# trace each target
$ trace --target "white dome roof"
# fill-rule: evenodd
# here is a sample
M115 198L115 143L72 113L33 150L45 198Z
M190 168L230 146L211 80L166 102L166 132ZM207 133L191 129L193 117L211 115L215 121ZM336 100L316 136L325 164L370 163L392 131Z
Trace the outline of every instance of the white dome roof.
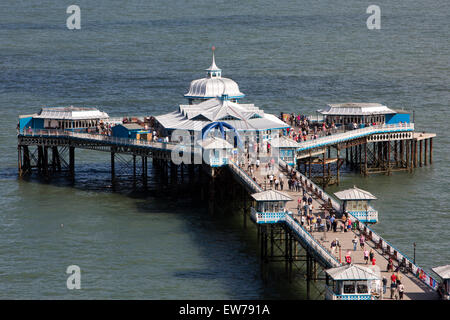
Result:
M209 99L219 97L223 95L228 95L228 98L232 99L235 98L243 98L245 95L240 91L238 86L236 82L232 80L221 76L221 69L217 67L215 61L214 52L215 48L213 46L213 52L212 63L210 67L206 69L207 73L206 77L201 79L193 80L190 85L189 91L184 96L188 98Z
M217 77L209 78L206 77L201 79L193 80L190 85L189 91L185 95L186 98L197 98L208 99L217 97L221 97L223 94L228 95L228 98L241 98L245 96L239 89L238 84L234 81L230 79L221 77Z

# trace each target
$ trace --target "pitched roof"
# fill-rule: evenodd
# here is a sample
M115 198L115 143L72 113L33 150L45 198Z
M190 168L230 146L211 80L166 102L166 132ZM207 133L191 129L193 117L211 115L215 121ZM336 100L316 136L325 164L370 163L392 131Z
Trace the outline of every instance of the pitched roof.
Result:
M67 107L46 107L42 108L38 114L34 116L35 118L52 119L84 120L93 119L105 119L109 118L108 114L99 110L95 108L89 107L78 107L71 106Z
M326 270L324 271L334 280L372 280L374 279L379 280L380 276L378 275L372 270L367 267L362 267L364 266L349 264L351 265L347 265Z
M343 200L373 200L378 199L368 191L361 190L355 186L353 188L341 191L334 193L338 199Z
M257 201L289 201L293 200L293 199L284 193L274 190L268 190L261 192L252 194L251 196Z
M339 103L337 104L329 104L323 109L318 110L319 113L326 115L361 115L384 114L394 114L397 112L379 103Z
M144 127L136 123L123 123L125 124L120 124L124 127L129 130L144 130Z
M198 144L203 147L201 148L208 149L232 149L233 147L229 142L221 138L215 137L209 137L209 138L201 140L198 141Z
M432 268L433 271L439 276L443 279L450 279L450 265L443 265L445 266L441 266Z
M242 104L234 103L228 100L223 100L216 97L195 105L180 105L178 110L173 112L154 117L165 129L175 129L201 131L203 127L212 122L219 121L226 122L238 130L263 130L285 128L290 126L271 114L267 114L253 104Z
M295 149L300 147L300 144L295 141L294 140L289 138L286 136L282 136L274 139L270 142L273 147L280 148L295 148Z

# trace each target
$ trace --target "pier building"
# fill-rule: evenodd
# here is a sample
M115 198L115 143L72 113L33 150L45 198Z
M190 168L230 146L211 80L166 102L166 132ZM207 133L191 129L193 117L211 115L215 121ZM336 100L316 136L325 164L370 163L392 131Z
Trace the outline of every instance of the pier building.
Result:
M366 223L374 223L378 222L378 211L373 208L370 204L370 201L378 199L374 195L367 191L361 190L355 186L352 188L344 190L334 193L337 198L342 201L342 205L343 211L349 213L354 217L359 220Z
M336 126L347 125L351 125L356 124L358 128L363 128L370 125L381 124L396 124L401 122L406 123L410 123L410 112L403 110L394 110L386 106L379 103L358 103L351 102L347 103L329 104L324 108L316 111L323 116L325 122L331 125L333 122Z
M326 274L330 277L331 283L326 286L326 300L372 300L376 298L379 299L382 295L382 287L380 275L370 268L358 265L349 264L347 265L329 269L326 270Z
M19 130L30 129L36 130L45 129L52 129L76 131L80 132L84 131L88 131L88 129L96 129L103 121L107 121L109 118L108 114L92 107L78 107L71 106L67 107L47 107L43 108L37 113L29 115L24 115L19 117Z
M233 80L221 77L222 70L216 66L213 50L213 60L205 78L192 81L188 93L184 96L189 99L189 104L181 105L175 111L155 117L156 121L156 128L164 135L170 136L174 130L186 130L193 134L201 132L204 127L214 122L223 122L233 127L244 140L246 136L253 136L249 140L254 140L258 143L266 143L272 139L272 137L277 137L290 127L290 126L274 115L265 112L253 104L244 104L238 103L245 95L240 92L238 86Z

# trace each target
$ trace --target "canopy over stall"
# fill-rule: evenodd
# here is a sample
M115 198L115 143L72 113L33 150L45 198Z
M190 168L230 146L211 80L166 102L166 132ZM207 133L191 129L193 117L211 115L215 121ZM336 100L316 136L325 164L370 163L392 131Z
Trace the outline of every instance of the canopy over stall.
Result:
M272 139L271 144L271 145L274 149L278 151L279 155L280 158L288 164L288 165L293 166L295 165L296 155L296 151L300 146L300 144L286 136L283 136Z
M380 275L370 268L357 265L350 264L343 266L329 269L324 272L333 280L333 285L327 285L326 299L331 300L372 300L381 297L381 279Z
M377 199L374 195L367 191L358 188L355 186L352 188L348 189L334 193L337 198L343 202L343 212L348 212L360 221L374 223L378 221L378 212L369 204L371 200L375 200Z
M256 209L252 208L252 214L257 223L274 223L278 222L283 219L286 212L286 203L293 200L291 197L282 192L275 190L269 190L256 193L252 194L251 197L257 201Z

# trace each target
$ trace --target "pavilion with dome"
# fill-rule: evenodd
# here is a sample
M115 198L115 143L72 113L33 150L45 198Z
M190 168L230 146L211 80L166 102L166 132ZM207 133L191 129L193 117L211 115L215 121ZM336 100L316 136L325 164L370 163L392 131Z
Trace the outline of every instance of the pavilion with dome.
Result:
M239 89L238 83L230 79L222 77L222 70L218 68L215 62L214 51L214 46L213 51L212 64L206 71L206 77L191 81L188 92L183 96L188 99L188 104L181 104L175 111L155 117L158 128L164 135L170 135L175 129L184 130L188 130L192 134L195 132L201 132L204 127L216 122L225 123L235 129L240 136L244 131L256 133L258 143L270 140L274 136L278 136L281 131L291 127L274 115L266 113L264 111L253 104L242 104L238 102L246 96Z

